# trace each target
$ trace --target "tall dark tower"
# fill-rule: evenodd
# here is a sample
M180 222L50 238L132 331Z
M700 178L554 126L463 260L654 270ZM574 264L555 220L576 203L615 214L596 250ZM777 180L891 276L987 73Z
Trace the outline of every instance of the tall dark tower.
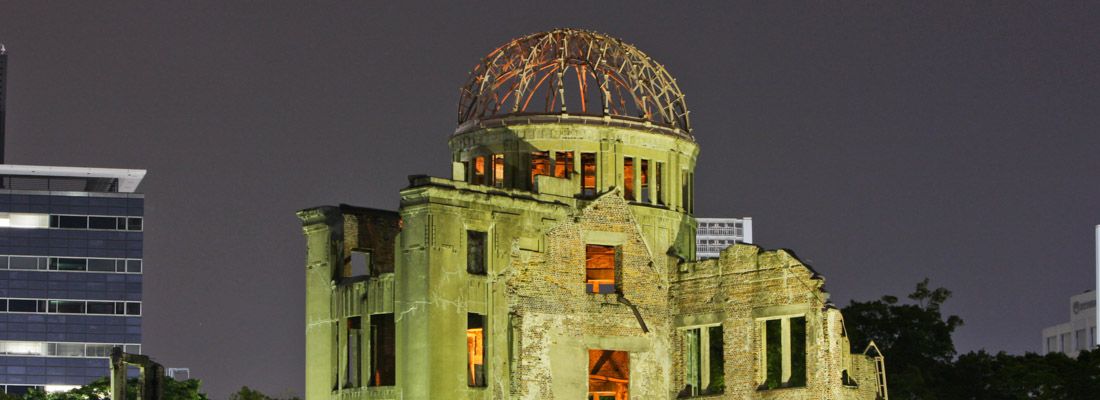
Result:
M5 138L6 110L6 69L7 59L6 50L3 44L0 44L0 164L4 164L4 152Z

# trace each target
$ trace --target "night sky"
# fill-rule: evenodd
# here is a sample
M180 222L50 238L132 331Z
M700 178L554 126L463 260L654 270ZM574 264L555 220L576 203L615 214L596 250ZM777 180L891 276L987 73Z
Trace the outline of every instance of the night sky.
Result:
M527 8L506 3L384 5L343 3L312 5L187 3L0 2L0 40L9 50L7 156L8 163L148 169L141 191L146 194L144 351L168 367L188 367L216 399L246 385L273 395L301 394L304 383L304 241L294 210L339 202L394 210L408 174L450 175L447 139L455 127L457 96L469 70L491 49L515 37L556 27L592 29L625 39L667 67L686 94L701 152L696 175L698 216L753 216L757 243L767 248L788 247L823 274L838 306L887 294L904 296L924 277L955 292L944 308L966 320L954 338L960 350L1039 351L1041 328L1068 320L1068 297L1094 286L1093 226L1100 223L1100 5L1074 2L814 3L758 2L717 6L547 1Z

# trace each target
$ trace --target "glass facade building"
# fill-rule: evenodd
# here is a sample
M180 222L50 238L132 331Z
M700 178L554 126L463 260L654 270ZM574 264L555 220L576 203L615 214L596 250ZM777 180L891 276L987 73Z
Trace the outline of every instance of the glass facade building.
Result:
M109 375L108 357L113 346L123 346L127 352L140 353L141 336L144 210L144 196L135 191L146 171L113 169L0 165L0 384L7 393L22 393L33 387L60 391Z
M736 243L753 243L752 228L752 217L742 218L695 218L698 224L696 234L696 259L718 258L722 250Z

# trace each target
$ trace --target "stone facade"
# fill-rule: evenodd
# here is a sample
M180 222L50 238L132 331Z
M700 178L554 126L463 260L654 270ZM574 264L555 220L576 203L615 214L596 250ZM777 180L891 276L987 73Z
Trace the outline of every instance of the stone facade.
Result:
M559 115L513 115L465 124L450 138L452 177L411 176L397 212L329 205L299 211L307 244L306 277L306 399L668 399L680 397L748 399L874 399L886 393L879 387L881 368L872 357L851 353L840 312L830 305L821 277L789 253L740 244L723 251L718 259L695 261L694 168L699 149L688 132L628 118Z

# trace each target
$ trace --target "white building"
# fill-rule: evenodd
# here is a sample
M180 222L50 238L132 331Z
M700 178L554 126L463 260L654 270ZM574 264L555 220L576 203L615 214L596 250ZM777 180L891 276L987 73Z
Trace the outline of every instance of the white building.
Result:
M721 250L737 242L752 243L752 217L743 218L697 218L698 227L696 235L696 259L717 258Z
M1071 297L1069 304L1070 318L1069 322L1048 327L1042 330L1043 343L1042 348L1044 353L1061 352L1075 358L1080 350L1096 348L1096 291L1088 291Z

